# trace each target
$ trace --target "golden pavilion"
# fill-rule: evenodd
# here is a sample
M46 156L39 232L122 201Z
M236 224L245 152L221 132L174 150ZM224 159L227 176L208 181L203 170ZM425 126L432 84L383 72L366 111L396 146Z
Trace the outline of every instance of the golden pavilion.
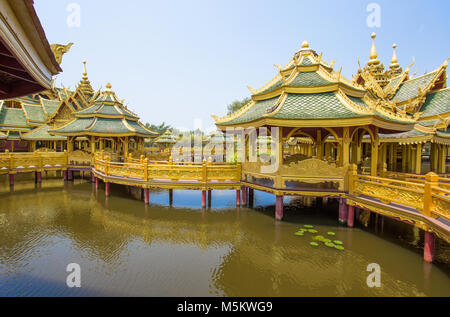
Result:
M275 64L279 71L274 78L258 90L249 87L252 93L251 101L236 112L224 117L213 116L217 127L225 131L230 128L247 131L264 127L269 128L278 127L281 142L277 144L280 155L280 166L287 158L290 163L311 158L334 164L338 167L344 167L351 163L357 164L362 171L375 176L386 168L407 172L421 173L431 170L445 174L447 170L446 160L450 138L448 127L450 116L450 104L449 91L446 87L447 60L435 70L425 75L414 78L409 75L409 66L404 72L398 63L395 50L388 70L384 70L384 66L378 59L375 44L375 34L372 34L372 46L369 60L363 69L359 68L352 80L345 79L339 71L333 69L334 61L328 63L304 41L301 48L284 67ZM283 151L286 145L293 142L292 138L303 138L302 155L298 155L298 151ZM250 146L247 137L246 149ZM421 166L429 164L427 168Z
M40 150L60 152L66 150L70 152L78 150L90 153L100 150L114 153L119 156L126 156L132 152L144 152L144 138L154 139L158 134L147 129L139 121L139 117L124 106L122 101L118 100L109 83L104 91L94 91L88 78L85 60L82 77L74 91L64 88L57 88L53 86L48 90L33 95L0 101L0 131L4 137L0 137L0 151L23 152ZM58 45L57 48L61 49L62 45ZM84 123L93 124L89 126Z

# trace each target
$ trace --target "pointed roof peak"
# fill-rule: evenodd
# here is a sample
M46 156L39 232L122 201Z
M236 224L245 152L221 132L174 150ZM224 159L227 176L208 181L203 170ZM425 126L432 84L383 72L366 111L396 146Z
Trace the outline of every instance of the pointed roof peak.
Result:
M392 45L393 49L393 53L391 61L392 64L396 64L398 62L396 54L396 50L395 50L397 46L395 43Z
M368 63L369 65L372 64L379 64L380 62L377 58L378 55L377 50L375 44L376 33L374 31L371 35L372 41L372 46L370 52L370 59Z
M82 78L78 86L80 89L84 94L86 96L89 98L93 96L91 95L94 95L94 91L91 85L87 75L86 63L87 63L85 59L83 62L83 69Z
M85 59L83 62L84 66L83 71L83 76L87 76L86 64L87 62Z
M395 77L396 76L400 75L402 73L402 69L399 64L398 61L396 53L396 49L397 45L395 43L392 45L393 49L393 53L390 66L389 67L391 72L391 76Z

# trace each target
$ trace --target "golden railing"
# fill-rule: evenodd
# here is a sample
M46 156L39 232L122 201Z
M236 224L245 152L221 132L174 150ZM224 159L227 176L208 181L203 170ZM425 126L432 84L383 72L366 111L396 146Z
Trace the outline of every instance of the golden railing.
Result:
M190 180L205 183L214 182L240 182L241 168L241 164L223 163L214 163L204 161L200 163L184 163L174 162L171 160L163 162L157 161L150 161L142 156L140 159L127 158L125 162L112 162L108 156L99 153L95 155L94 164L95 170L102 173L106 176L116 176L124 178L132 179L132 178L144 181L161 180L182 181Z
M411 179L403 180L357 174L356 166L351 165L349 169L348 178L348 191L349 195L360 196L366 196L379 199L383 203L389 204L393 203L414 208L425 216L437 218L440 217L450 220L450 191L447 186L437 174L430 172L422 178L418 177ZM416 176L418 175L410 174Z
M416 174L398 172L394 172L388 171L386 174L387 177L392 178L398 179L410 182L421 183L419 184L424 184L426 180L426 175ZM445 174L441 175L438 175L438 180L439 186L445 189L450 190L450 179L449 175Z
M66 167L68 163L68 156L66 152L37 152L15 153L11 153L7 151L4 153L0 153L0 173L4 174L9 173L36 171L62 169Z

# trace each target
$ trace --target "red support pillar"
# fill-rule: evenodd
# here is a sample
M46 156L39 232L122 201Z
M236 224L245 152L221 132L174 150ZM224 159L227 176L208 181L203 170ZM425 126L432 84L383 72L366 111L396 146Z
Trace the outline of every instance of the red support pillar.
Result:
M347 206L345 202L345 199L341 198L340 197L339 206L339 223L344 224L346 223L348 210L347 211Z
M206 190L203 190L202 193L202 208L206 208Z
M238 206L238 208L241 204L241 197L240 190L236 190L236 206Z
M275 214L276 220L282 220L283 216L283 196L276 195L276 209Z
M150 189L146 188L144 190L144 198L145 204L149 204L150 200L149 199L149 190Z
M96 188L98 191L99 185L99 178L97 177L96 176L95 181Z
M9 174L9 178L10 186L14 186L14 174Z
M254 201L254 190L253 188L249 188L248 191L248 201L249 207L253 207Z
M73 171L72 170L68 170L68 180L71 181L73 180Z
M169 205L172 206L173 204L173 189L169 189Z
M427 262L433 262L434 258L435 248L435 235L431 232L427 232L426 230L425 234L424 249L424 260Z
M95 181L95 176L93 172L91 172L91 182L94 183Z
M208 206L210 209L212 202L212 190L208 190Z
M110 184L109 182L105 182L105 193L106 197L109 197L110 195Z
M247 205L248 199L248 191L247 187L243 186L242 189L242 205L245 206Z
M354 217L355 213L354 210L354 206L350 205L349 204L348 208L347 223L348 227L354 227Z
M36 172L36 179L38 183L41 183L42 181L42 173L40 172Z
M63 173L64 181L67 181L68 179L68 174L67 170L64 170Z

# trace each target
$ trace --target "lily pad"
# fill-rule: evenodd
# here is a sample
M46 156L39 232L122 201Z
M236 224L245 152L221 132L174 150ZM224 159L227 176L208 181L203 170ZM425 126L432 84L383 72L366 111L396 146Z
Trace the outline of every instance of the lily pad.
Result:
M341 245L344 243L342 241L338 240L334 240L333 243L337 245Z
M310 242L310 245L313 246L317 246L320 245L316 242Z
M296 232L295 235L299 236L303 236L305 234L302 232Z
M329 243L332 241L329 239L325 238L321 241L325 243Z
M314 228L314 226L310 225L304 225L305 228Z
M330 242L326 242L325 245L328 247L335 247L335 244Z
M333 232L327 232L328 235L333 236L336 234Z
M318 231L314 229L309 229L308 232L313 233L317 233Z
M321 241L322 242L324 238L323 236L319 235L315 236L312 238L312 239L316 241Z
M340 245L336 245L335 248L338 250L342 250L340 251L344 250L344 247Z

